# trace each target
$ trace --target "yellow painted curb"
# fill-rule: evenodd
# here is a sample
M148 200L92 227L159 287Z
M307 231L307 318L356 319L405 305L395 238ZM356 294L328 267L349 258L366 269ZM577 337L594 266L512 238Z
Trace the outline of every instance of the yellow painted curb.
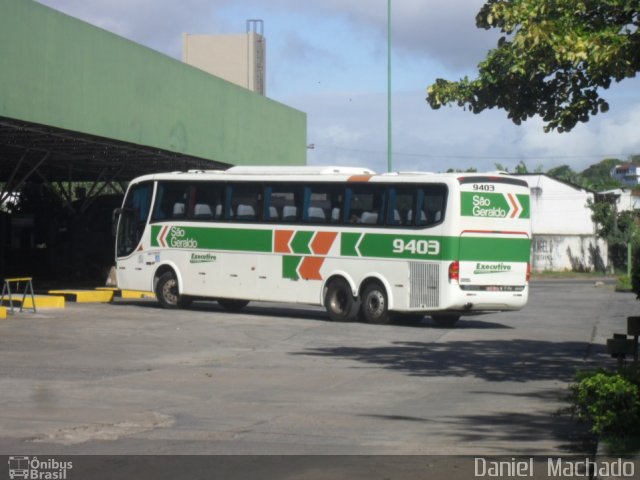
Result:
M34 295L36 309L45 308L65 308L65 299L63 296L53 295ZM33 308L33 303L30 297L26 296L25 301L24 308L26 309Z
M152 292L144 291L122 290L121 292L121 296L122 298L131 299L154 298L157 296Z
M45 309L50 308L65 308L65 299L63 296L41 295L34 295L36 310L41 308ZM22 302L22 295L16 295L13 299L14 310L19 310ZM29 294L25 299L23 309L33 309L33 302ZM2 302L5 307L9 307L9 301L6 297Z
M54 295L61 295L70 301L74 301L78 303L107 303L112 301L114 295L114 291L94 290L51 290L47 293Z
M155 293L148 291L122 290L115 287L99 287L95 290L102 291L110 291L114 293L114 297L118 297L128 299L136 299L151 298L155 298Z

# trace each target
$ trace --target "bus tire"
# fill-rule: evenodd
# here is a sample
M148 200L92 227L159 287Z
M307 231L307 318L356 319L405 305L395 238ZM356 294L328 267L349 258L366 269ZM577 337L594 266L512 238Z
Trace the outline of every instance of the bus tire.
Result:
M378 282L372 282L367 285L362 292L361 297L361 301L360 316L365 322L373 324L388 324L391 320L391 315L388 309L388 296L384 287Z
M348 282L342 278L336 278L327 285L324 301L324 305L331 321L345 322L354 321L358 313L359 307L359 302L353 296L351 288Z
M450 314L435 314L431 316L432 320L440 327L453 327L457 322L460 318L460 315Z
M191 303L191 299L179 294L177 278L173 271L167 271L160 276L157 282L155 291L158 301L163 308L173 309L180 308L187 308Z
M218 299L217 301L220 306L225 310L229 312L237 312L241 310L249 304L249 300L227 299Z

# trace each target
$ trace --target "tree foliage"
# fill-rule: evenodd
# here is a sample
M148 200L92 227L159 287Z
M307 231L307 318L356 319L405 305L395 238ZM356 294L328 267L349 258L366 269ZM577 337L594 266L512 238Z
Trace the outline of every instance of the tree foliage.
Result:
M600 89L607 89L612 82L632 77L640 70L640 0L488 0L476 17L477 27L486 29L497 28L503 33L496 46L479 65L478 78L471 80L465 77L456 82L438 78L428 89L427 101L433 109L453 103L477 113L496 107L506 110L510 119L517 124L535 115L540 115L545 123L545 130L569 131L579 122L587 122L591 115L609 110L608 104L600 95Z
M566 165L562 165L557 167L552 168L547 171L547 175L558 179L563 181L568 182L575 184L579 184L579 173L575 172L570 166Z

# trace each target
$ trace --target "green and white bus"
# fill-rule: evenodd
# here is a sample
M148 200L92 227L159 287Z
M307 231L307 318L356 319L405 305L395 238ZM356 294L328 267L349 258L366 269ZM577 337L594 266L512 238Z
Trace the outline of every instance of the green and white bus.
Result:
M240 310L250 301L287 302L325 306L331 320L348 321L358 318L371 323L386 323L395 316L417 317L429 315L440 325L452 325L463 315L520 309L527 303L531 237L529 191L526 181L503 174L438 174L419 172L377 174L367 169L344 167L234 167L224 171L191 171L146 175L131 181L122 208L117 210L117 279L119 288L155 292L160 305L169 308L185 307L194 299L214 299L227 310Z

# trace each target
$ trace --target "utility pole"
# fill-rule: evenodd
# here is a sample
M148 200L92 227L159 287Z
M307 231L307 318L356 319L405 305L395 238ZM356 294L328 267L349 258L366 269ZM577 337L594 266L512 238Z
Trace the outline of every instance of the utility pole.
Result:
M392 78L391 59L391 0L387 0L387 21L388 58L387 73L387 118L387 171L391 173L393 169L392 146L392 102L391 87L392 83L391 78Z

